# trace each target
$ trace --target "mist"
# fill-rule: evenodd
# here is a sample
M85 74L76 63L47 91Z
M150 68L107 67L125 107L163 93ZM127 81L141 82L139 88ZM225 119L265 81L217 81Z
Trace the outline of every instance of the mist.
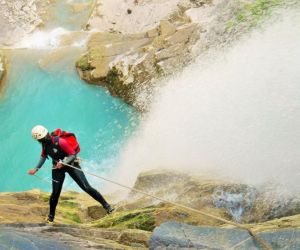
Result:
M246 36L235 45L220 52L211 53L208 57L199 57L197 61L171 79L161 88L151 109L142 122L140 128L127 144L122 153L118 174L123 183L133 183L139 173L145 170L161 168L177 169L185 171L192 171L196 174L204 174L254 185L260 185L271 181L276 183L291 193L299 193L300 189L299 181L300 177L300 44L300 11L287 11L274 23L270 23Z

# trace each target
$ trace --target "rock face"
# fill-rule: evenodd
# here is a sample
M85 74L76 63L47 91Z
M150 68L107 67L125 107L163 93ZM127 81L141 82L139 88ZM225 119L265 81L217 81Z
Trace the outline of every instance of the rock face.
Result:
M25 249L28 239L36 246L44 243L46 247L56 238L56 249L110 249L148 249L152 230L170 220L191 225L206 226L201 232L203 238L206 234L223 236L226 241L224 245L234 244L236 237L242 237L245 232L241 233L237 230L225 231L219 227L226 228L230 226L206 216L174 205L167 202L162 202L155 199L142 196L136 193L132 193L126 198L116 203L108 196L108 200L113 204L116 210L112 215L106 215L104 210L92 199L87 194L68 191L61 194L54 225L50 226L45 224L44 220L48 213L50 194L35 190L15 193L0 193L0 234L7 232L4 238L0 237L0 246L10 244L15 249ZM209 179L204 176L197 177L180 172L159 170L142 173L136 181L135 188L170 201L185 205L228 220L236 220L235 213L240 215L240 223L253 222L248 225L254 232L266 232L271 230L278 231L287 230L283 237L289 236L289 230L295 230L297 238L300 222L299 203L295 200L291 203L282 203L274 196L269 196L269 192L260 193L255 189L246 185ZM168 237L174 234L177 238L179 230L175 228L154 234ZM198 231L187 227L186 232ZM282 218L288 213L296 215ZM15 241L11 241L12 235L16 235ZM194 235L191 241L200 237ZM14 245L21 243L21 248ZM281 217L276 219L268 220L275 217ZM251 249L252 245L247 248L239 249ZM251 196L248 192L256 194ZM236 231L238 236L234 236ZM155 238L157 242L162 242Z
M181 68L190 61L191 57L189 51L191 47L199 38L199 28L197 24L191 23L173 23L168 20L163 20L157 27L146 32L130 35L126 35L111 33L96 33L92 35L88 43L88 52L77 61L76 66L82 79L95 84L106 86L112 95L123 98L128 103L133 105L139 109L143 109L145 103L139 102L138 97L142 93L146 93L152 86L155 79L163 75L169 75L177 69Z
M145 110L151 102L153 94L158 83L164 80L163 76L169 76L181 69L197 57L209 49L214 49L226 46L256 25L276 6L294 4L296 0L279 1L275 4L271 1L241 0L168 0L163 2L146 0L126 2L119 0L113 1L103 0L97 2L86 29L96 29L102 31L93 35L89 43L87 53L78 60L76 66L82 79L88 82L105 86L115 96L121 97L125 101L141 110ZM107 32L112 33L110 37Z
M180 223L169 221L156 228L151 236L149 249L228 249L260 249L256 241L251 237L247 231L239 229L224 229L212 227L198 227ZM281 230L274 232L266 232L257 234L269 243L272 247L272 249L300 249L300 229L290 229L288 230Z
M300 213L300 202L298 196L288 197L283 197L273 192L274 186L266 186L258 188L249 186L244 184L218 180L205 177L198 177L175 171L158 170L141 173L138 177L134 186L135 188L162 198L201 210L206 209L221 216L235 221L248 223L265 221L286 216L296 215ZM131 198L133 202L127 202L125 206L129 208L150 206L159 202L152 198L146 197L137 193L131 193Z
M18 250L31 249L42 249L49 250L47 249L65 250L72 249L76 250L87 249L118 249L122 250L131 249L147 249L149 234L145 233L146 237L146 241L137 241L138 238L134 236L136 232L130 232L130 230L126 230L122 232L115 230L92 229L67 225L55 225L51 226L43 224L12 224L10 225L4 225L0 227L0 241L1 249L14 249ZM143 231L138 233L143 234Z
M93 11L87 24L89 29L96 29L103 32L112 31L116 31L125 34L129 34L145 32L152 29L158 25L160 21L169 16L174 15L174 12L178 12L185 8L197 7L198 5L195 0L166 0L162 2L155 0L137 0L129 1L117 0L113 1L105 0L97 0ZM211 1L201 0L203 4Z
M4 227L0 227L0 233L1 237L0 240L1 249L14 249L18 250L27 249L43 249L47 250L54 249L61 250L76 249L64 245L63 242L60 242L55 239L47 238L44 236L40 236L34 235L31 233L21 232L20 230L16 230L11 228Z
M14 1L2 0L0 3L0 21L1 25L0 32L0 45L7 46L11 45L20 40L20 38L27 34L31 32L37 27L43 24L41 16L44 12L44 9L50 1L35 0L18 0Z

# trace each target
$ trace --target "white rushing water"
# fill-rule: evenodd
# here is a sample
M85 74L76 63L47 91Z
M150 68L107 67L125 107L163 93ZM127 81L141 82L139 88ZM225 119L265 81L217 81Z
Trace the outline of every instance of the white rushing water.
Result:
M140 129L124 149L118 172L124 182L132 183L140 171L157 168L175 168L187 171L193 169L198 174L205 172L216 173L224 178L232 178L250 184L260 184L272 181L277 182L290 193L299 192L300 166L300 42L300 11L286 11L280 20L265 26L263 30L257 30L224 53L217 53L211 58L211 63L205 67L201 58L177 76L170 80L167 85L160 90L159 96L142 124Z
M62 47L85 47L89 37L92 32L75 32L67 30L62 27L57 27L53 29L48 31L42 31L38 30L20 40L17 44L14 45L15 48L38 49L56 49Z

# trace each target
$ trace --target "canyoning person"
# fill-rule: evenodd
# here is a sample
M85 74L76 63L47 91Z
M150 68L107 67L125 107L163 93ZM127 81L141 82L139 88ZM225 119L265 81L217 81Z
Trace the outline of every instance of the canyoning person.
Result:
M42 151L40 159L36 167L28 171L28 174L33 175L42 167L49 155L52 159L53 166L52 171L52 193L50 197L50 209L47 221L49 223L53 222L54 220L56 208L62 188L65 177L65 173L68 173L72 178L79 186L83 190L96 200L101 204L108 214L112 213L114 210L107 202L101 194L97 190L90 186L84 174L81 170L81 168L77 159L77 154L80 149L78 143L77 146L79 147L74 149L66 139L62 137L50 134L46 128L40 125L38 125L32 128L32 137L40 143L42 147Z

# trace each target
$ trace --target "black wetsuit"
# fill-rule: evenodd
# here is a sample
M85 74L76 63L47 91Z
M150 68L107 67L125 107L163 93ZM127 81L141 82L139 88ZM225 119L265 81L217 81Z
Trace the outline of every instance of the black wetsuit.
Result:
M78 162L76 162L76 154L74 150L68 146L62 138L56 139L58 138L51 137L51 139L46 141L42 145L43 149L40 161L38 164L37 168L40 168L46 160L47 156L51 157L53 161L52 178L52 193L49 201L50 205L49 219L53 220L55 216L55 212L58 202L62 188L65 177L65 173L68 173L71 177L80 187L83 190L96 200L107 210L110 206L103 197L97 190L90 186L83 172L80 170L81 168ZM59 169L55 169L55 164L60 161L73 166L78 169L75 169L66 165Z

